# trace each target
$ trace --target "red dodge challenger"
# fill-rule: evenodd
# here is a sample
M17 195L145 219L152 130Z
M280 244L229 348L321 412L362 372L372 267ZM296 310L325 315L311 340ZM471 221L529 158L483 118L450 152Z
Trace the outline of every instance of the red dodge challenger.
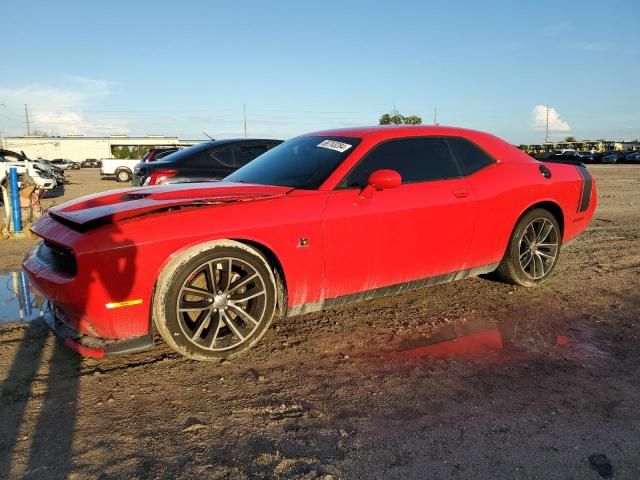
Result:
M248 349L260 339L275 316L289 316L495 271L506 282L532 287L547 279L557 262L562 244L585 230L596 208L595 181L582 164L540 162L490 134L450 127L402 126L355 128L313 133L294 138L267 152L220 182L185 184L124 189L87 196L52 208L31 230L44 240L25 257L24 264L32 283L53 305L47 324L78 353L94 357L151 348L155 329L172 348L189 358L204 360L228 358Z

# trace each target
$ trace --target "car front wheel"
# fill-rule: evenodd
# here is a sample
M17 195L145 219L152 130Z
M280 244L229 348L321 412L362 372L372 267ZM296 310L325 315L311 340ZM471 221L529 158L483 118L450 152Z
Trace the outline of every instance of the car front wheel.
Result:
M239 242L223 241L195 248L180 254L170 262L159 278L154 303L154 322L163 339L174 349L186 357L198 360L213 360L233 357L249 349L260 339L270 325L276 310L277 287L274 275L264 256L256 250Z

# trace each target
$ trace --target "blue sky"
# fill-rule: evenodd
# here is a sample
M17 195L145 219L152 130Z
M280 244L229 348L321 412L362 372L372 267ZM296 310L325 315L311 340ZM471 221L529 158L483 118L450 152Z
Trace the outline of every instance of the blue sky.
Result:
M24 134L24 102L29 104L32 127L55 134L159 133L201 139L203 130L218 138L242 135L243 103L247 109L249 135L285 138L316 129L377 123L379 115L396 107L401 113L421 115L426 123L432 123L435 104L440 123L489 131L515 143L537 143L545 138L540 105L551 105L552 138L562 137L631 139L640 137L640 0L615 1L398 1L394 2L350 1L201 1L161 2L157 1L61 2L3 0L0 10L4 24L0 52L0 129L3 135Z

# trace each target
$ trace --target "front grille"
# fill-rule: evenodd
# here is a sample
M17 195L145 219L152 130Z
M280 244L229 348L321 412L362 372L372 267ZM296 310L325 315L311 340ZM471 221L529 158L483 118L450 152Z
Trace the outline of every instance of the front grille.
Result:
M66 247L45 240L40 245L36 253L37 257L44 265L48 266L51 270L64 276L73 277L77 274L77 264L75 256L72 250Z

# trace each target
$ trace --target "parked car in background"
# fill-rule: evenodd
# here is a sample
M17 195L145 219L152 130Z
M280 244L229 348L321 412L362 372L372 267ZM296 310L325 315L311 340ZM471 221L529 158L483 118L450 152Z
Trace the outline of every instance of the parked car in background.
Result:
M625 152L621 151L610 151L612 152L607 152L603 154L602 159L602 163L610 164L621 163L625 160L625 156L626 156Z
M119 182L129 182L132 178L134 168L140 161L140 159L126 159L104 158L100 160L100 175L104 177L114 177Z
M61 184L67 183L67 179L65 176L65 170L55 165L51 164L49 160L43 159L37 159L36 161L40 165L47 171L55 176L58 185L63 185ZM24 157L24 152L22 152L22 153Z
M640 151L634 151L630 153L627 153L625 160L629 163L640 163Z
M164 157L181 149L183 147L159 147L157 148L152 148L147 151L140 161L144 163L153 161Z
M597 204L596 182L583 165L538 161L493 135L465 129L433 126L358 127L316 133L295 137L261 155L220 182L155 186L107 192L73 200L50 209L31 229L44 240L26 256L23 265L34 287L52 303L52 312L44 321L76 351L96 358L153 347L155 331L179 354L202 361L233 357L251 348L264 334L274 318L300 314L492 272L506 282L530 288L544 283L554 271L562 245L586 230ZM209 161L210 144L192 147Z
M540 160L557 161L561 161L566 163L579 164L583 162L577 151L572 149L563 149L565 150L555 151L552 154Z
M579 155L577 151L572 149L564 149L557 151L553 152L552 157L554 157L559 158L557 157L566 158L577 158Z
M602 154L599 152L594 151L591 151L587 152L578 152L578 155L583 162L586 163L600 163L602 160Z
M26 173L34 180L35 184L43 188L47 191L53 190L58 183L53 173L47 169L46 165L40 162L31 160L19 153L8 150L0 149L0 183L4 183L5 179L10 167L15 167L18 174Z
M70 160L58 158L58 159L49 160L51 164L63 169L63 170L72 169L80 169L80 163L78 162L74 162Z
M281 140L259 139L233 139L231 140L219 140L206 142L174 152L161 159L148 163L140 163L134 167L133 185L138 186L218 180L225 177L282 142Z
M86 168L96 168L100 166L100 163L98 159L90 158L88 158L81 162L81 167Z

